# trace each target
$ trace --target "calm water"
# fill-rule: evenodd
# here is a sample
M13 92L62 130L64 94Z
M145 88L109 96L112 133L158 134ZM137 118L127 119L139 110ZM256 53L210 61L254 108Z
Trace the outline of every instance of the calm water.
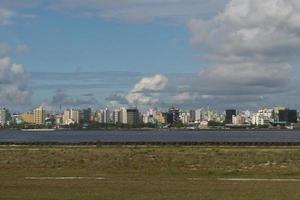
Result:
M0 142L59 142L68 143L105 141L110 142L161 142L300 142L300 131L289 131L285 130L279 131L161 131L157 130L153 131L67 131L45 132L27 132L7 130L2 130L0 133Z

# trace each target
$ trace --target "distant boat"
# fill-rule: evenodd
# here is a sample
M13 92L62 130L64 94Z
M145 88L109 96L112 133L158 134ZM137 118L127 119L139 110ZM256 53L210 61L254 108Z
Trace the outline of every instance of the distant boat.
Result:
M21 129L21 131L28 132L49 132L57 130L55 129Z

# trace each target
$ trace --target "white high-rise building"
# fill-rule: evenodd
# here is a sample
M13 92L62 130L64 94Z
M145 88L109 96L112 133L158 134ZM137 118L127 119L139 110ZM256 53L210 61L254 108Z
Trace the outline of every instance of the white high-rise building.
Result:
M80 120L80 110L75 109L71 109L71 118L75 123L79 124Z
M42 125L45 124L46 114L46 110L41 106L33 110L34 119L34 123L38 125Z
M111 122L110 117L110 110L107 108L106 107L103 111L103 123L110 123Z
M119 109L117 109L113 111L113 122L114 124L119 123L120 123L120 114L121 114Z
M63 118L63 124L68 125L76 123L78 124L80 121L80 111L76 109L66 109L65 111L64 109Z
M179 116L180 119L183 124L188 124L190 120L190 113L188 112L181 112Z
M195 122L199 123L203 120L203 116L202 109L197 109L195 112Z
M120 109L120 122L123 124L127 124L127 109L123 107L123 108Z
M271 121L273 113L273 109L260 109L262 110L258 110L258 112L253 114L252 117L252 124L257 125L265 125L269 124L270 120Z

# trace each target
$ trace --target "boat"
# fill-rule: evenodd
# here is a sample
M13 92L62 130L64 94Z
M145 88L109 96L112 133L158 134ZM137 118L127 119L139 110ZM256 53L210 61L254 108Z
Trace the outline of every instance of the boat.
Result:
M28 132L49 132L57 130L55 129L21 129L21 131Z

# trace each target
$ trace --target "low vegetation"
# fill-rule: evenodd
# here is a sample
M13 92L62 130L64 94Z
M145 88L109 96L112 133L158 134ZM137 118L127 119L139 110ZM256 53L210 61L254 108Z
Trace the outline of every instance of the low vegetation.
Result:
M225 200L286 199L300 199L300 182L296 181L300 178L300 148L296 147L211 147L189 146L123 146L119 145L107 146L4 146L0 147L0 199L20 199L24 200L53 199L114 199L118 200L169 199L221 199ZM237 178L241 180L232 181L231 178Z

